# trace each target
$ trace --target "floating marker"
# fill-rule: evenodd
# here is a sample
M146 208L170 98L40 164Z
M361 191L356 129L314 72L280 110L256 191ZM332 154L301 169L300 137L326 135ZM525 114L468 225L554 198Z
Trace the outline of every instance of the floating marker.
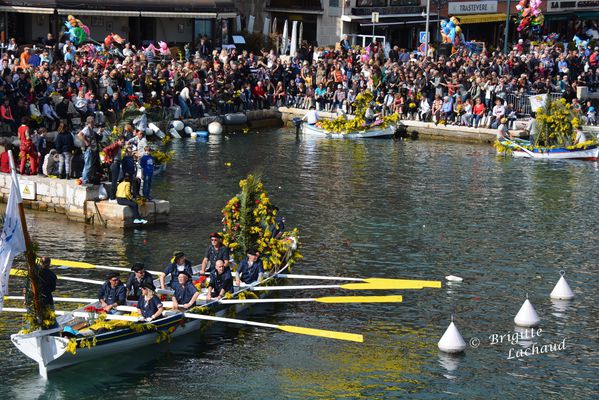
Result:
M535 309L529 300L527 293L527 297L525 301L514 319L515 324L522 327L534 327L539 325L540 319Z
M225 166L230 167L232 166L232 163L231 162L227 162L226 161Z
M452 354L459 353L463 352L466 348L466 344L463 338L455 325L453 321L453 315L452 315L450 324L441 338L438 343L438 348L443 352Z
M448 281L457 282L462 282L463 280L463 278L457 276L449 275L444 278Z
M223 127L221 123L216 121L212 122L208 125L208 132L211 134L218 135L222 134L223 130Z
M570 300L575 296L569 285L564 277L565 273L563 270L559 272L561 276L550 295L551 299L564 300Z

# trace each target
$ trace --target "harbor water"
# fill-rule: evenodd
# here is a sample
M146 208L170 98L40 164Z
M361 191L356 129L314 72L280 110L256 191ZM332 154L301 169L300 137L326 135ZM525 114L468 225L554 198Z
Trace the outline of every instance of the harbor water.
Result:
M52 373L48 382L38 377L37 365L13 348L9 336L22 327L18 315L0 314L0 399L201 399L205 398L244 399L468 398L596 398L598 391L599 299L597 222L599 218L599 175L596 163L573 161L543 162L497 157L490 146L426 141L340 141L297 138L290 129L212 138L205 142L188 139L171 144L177 155L163 176L154 178L153 197L171 201L169 226L114 231L69 222L60 215L30 212L27 221L42 255L97 264L127 266L139 260L154 270L164 268L173 251L182 250L194 264L202 260L210 232L220 228L222 206L239 190L238 182L249 173L260 171L272 202L279 207L288 227L300 228L303 258L293 273L444 280L442 289L361 293L333 289L289 292L284 297L403 294L403 304L333 304L305 303L259 306L238 317L264 322L363 333L364 343L343 342L256 328L214 324L210 330ZM514 340L514 317L528 294L541 319L539 337ZM452 316L469 347L461 357L440 353L437 344ZM554 302L548 297L563 269L576 297L570 302ZM60 280L56 295L96 296L97 287ZM101 280L106 274L100 270L57 269L56 273ZM18 295L22 281L12 277L9 293ZM462 277L462 282L446 282L447 274ZM527 355L520 351L538 345L538 353ZM317 283L313 281L293 281L297 284Z

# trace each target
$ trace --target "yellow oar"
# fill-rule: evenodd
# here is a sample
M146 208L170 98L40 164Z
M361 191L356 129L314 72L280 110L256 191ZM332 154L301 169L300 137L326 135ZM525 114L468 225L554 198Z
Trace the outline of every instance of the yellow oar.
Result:
M441 288L442 286L441 281L413 280L392 279L376 278L368 278L364 279L365 283L356 283L344 284L339 287L350 290L391 290L412 289L435 288Z
M278 277L290 279L299 279L318 280L353 281L357 284L326 285L312 285L316 288L337 287L350 290L385 289L421 289L426 287L435 288L441 288L441 281L402 279L380 278L354 278L334 276L306 275L288 274L277 274Z
M426 287L435 288L441 288L441 281L423 281L399 280L391 280L372 278L372 281L361 283L354 283L330 285L306 285L284 286L255 286L249 287L250 290L255 291L295 290L331 289L339 288L349 290L408 290L412 289L415 290L422 289Z
M286 325L279 325L236 319L189 313L185 313L184 316L188 318L221 322L254 326L277 329L287 332L328 338L341 340L352 341L362 343L363 341L363 336L359 334L348 333L335 331L317 329Z
M403 300L402 296L398 295L392 295L390 296L334 296L315 298L277 298L255 299L233 299L229 300L225 299L219 302L223 304L234 304L257 303L274 303L297 302L309 302L332 303L379 303L402 302Z
M71 268L90 269L101 269L127 272L131 272L130 268L118 267L107 266L101 265L97 265L85 262L77 261L66 260L56 259L51 259L51 265L58 266L62 266ZM149 273L154 274L159 274L159 271L152 271L148 270Z

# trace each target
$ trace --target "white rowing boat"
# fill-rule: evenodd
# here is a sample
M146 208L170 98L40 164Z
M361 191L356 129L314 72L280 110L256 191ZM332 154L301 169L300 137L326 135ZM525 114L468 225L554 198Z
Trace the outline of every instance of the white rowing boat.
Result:
M200 330L211 322L186 317L183 313L166 310L163 318L150 322L135 322L138 317L125 315L115 316L106 315L106 319L115 319L133 322L131 326L98 333L92 331L72 328L80 324L92 322L101 316L91 311L100 306L98 302L94 302L71 312L62 313L57 317L58 327L53 329L41 330L23 334L19 333L11 335L11 341L19 351L38 363L40 375L47 378L48 372L102 357L104 357L156 343L163 335L168 335L172 338ZM217 301L212 301L205 304L206 313L220 318L231 312L239 313L250 307L252 303L230 304L222 304ZM242 293L246 294L255 286L262 286L274 283L276 277L272 276L238 290L233 296L233 299L238 299ZM80 332L73 337L65 337L60 335L65 329ZM262 291L260 297L265 297L267 292ZM287 264L279 271L285 272ZM75 350L74 354L68 350ZM205 299L198 302L204 303Z
M599 146L595 143L579 148L574 147L570 148L560 147L534 147L530 145L530 142L522 140L515 139L513 140L503 140L499 142L502 146L497 150L499 154L503 155L508 154L516 158L526 158L542 160L557 160L572 159L597 161L599 154Z
M396 125L391 124L384 128L379 128L375 127L358 131L354 131L346 133L341 133L331 132L313 125L306 123L302 123L302 133L305 135L317 137L323 137L337 139L357 139L380 138L390 138L394 136L396 129Z

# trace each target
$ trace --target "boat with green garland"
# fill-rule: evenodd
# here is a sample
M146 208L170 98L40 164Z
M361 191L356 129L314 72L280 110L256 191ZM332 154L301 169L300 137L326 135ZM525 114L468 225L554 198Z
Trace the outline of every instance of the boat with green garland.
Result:
M597 161L599 154L599 144L594 136L590 133L585 133L580 130L580 121L577 114L572 108L572 106L563 99L553 101L547 100L545 104L537 110L537 114L531 140L513 139L504 138L498 139L494 145L499 155L510 155L517 158L526 158L542 160L552 160L575 159Z

